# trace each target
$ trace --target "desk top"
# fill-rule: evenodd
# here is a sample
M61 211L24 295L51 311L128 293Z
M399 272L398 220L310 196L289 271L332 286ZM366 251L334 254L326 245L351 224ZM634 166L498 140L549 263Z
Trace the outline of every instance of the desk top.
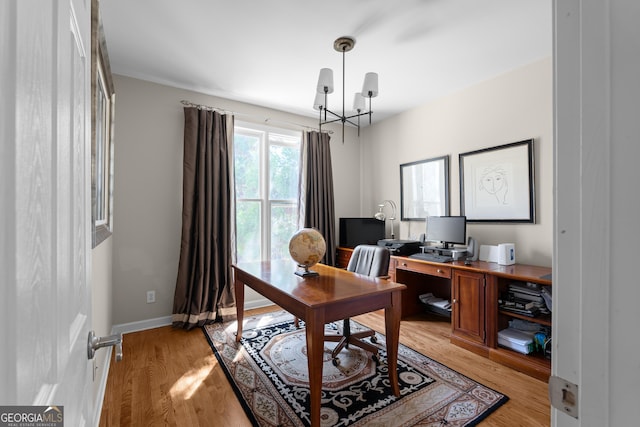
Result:
M273 260L275 261L252 262L242 262L232 265L238 275L246 274L253 278L251 287L276 303L281 298L291 298L305 306L315 308L321 306L383 294L405 289L405 285L399 284L383 278L375 278L320 264L315 265L310 269L319 273L319 275L304 278L294 274L297 268L296 263L290 260ZM279 298L270 298L276 294Z
M407 257L394 257L399 260L403 260L441 266L447 266L459 270L473 271L506 278L514 280L531 281L545 285L552 285L551 273L551 269L547 267L535 266L522 264L502 265L497 263L481 261L475 261L468 264L461 260L443 263L428 261Z
M459 270L472 271L515 280L528 281L534 281L537 283L545 285L552 285L552 269L548 267L536 266L523 264L503 265L494 262L478 261L474 261L469 264L465 264L464 260L441 263L402 256L392 255L391 258L401 262L411 261L409 262L444 267L448 267ZM338 247L344 251L353 251L352 248Z

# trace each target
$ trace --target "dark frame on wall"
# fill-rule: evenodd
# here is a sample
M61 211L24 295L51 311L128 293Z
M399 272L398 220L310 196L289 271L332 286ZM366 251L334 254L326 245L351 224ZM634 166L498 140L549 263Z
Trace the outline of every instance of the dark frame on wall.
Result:
M459 154L460 194L460 207L461 215L467 216L467 222L528 223L535 223L534 154L534 139L530 139L489 148Z
M111 235L113 228L113 138L115 90L112 78L104 33L99 13L98 0L92 0L92 31L91 100L92 109L91 190L92 229L92 247L95 247Z
M444 216L449 215L449 155L407 163L400 165L401 209L401 220L418 221L423 221L429 216Z

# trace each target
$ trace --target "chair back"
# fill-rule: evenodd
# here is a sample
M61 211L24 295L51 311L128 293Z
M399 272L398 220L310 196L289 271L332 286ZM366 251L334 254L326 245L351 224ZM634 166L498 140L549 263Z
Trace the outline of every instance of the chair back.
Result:
M369 245L359 245L354 250L347 267L347 270L356 273L376 277L386 276L388 273L390 258L390 254L389 250L381 246Z

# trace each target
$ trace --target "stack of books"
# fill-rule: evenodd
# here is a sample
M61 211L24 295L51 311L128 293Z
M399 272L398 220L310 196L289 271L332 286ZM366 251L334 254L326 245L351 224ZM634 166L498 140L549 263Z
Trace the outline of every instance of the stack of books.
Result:
M543 288L540 284L532 283L515 282L510 284L507 291L502 294L499 300L499 308L502 310L516 313L530 317L535 317L542 314L548 314L550 313L546 305L542 294Z

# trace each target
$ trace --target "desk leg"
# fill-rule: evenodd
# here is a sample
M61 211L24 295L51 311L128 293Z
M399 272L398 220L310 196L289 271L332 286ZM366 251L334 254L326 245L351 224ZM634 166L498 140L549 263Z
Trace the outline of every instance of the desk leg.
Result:
M236 305L237 323L236 342L240 342L242 336L243 328L244 302L244 292L245 284L237 278L238 273L239 272L235 271L236 278L234 282Z
M311 421L311 426L320 426L321 395L322 391L322 375L324 342L324 313L316 311L308 311L305 321L309 378L311 411L310 415Z
M392 303L390 307L385 308L385 331L387 339L386 345L387 347L387 351L389 376L392 390L395 396L399 397L400 395L397 370L397 363L399 339L400 322L401 316L401 291L396 291L391 294Z

